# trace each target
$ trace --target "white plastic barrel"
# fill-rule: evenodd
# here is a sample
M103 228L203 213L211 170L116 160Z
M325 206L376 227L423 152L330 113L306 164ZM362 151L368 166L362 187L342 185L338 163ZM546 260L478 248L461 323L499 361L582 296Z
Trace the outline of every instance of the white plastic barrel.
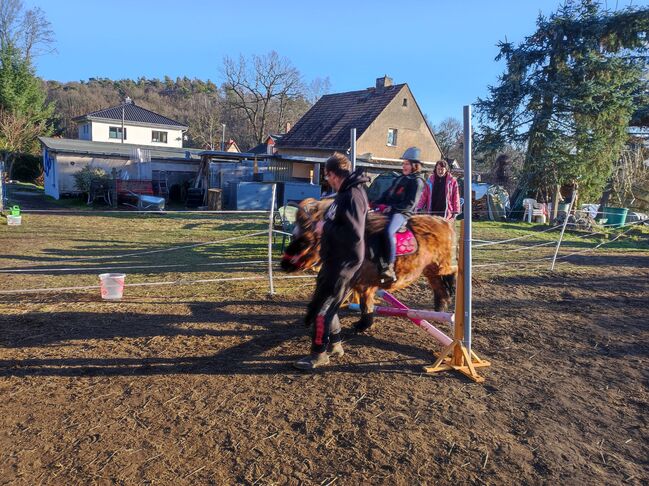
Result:
M125 277L125 273L105 273L99 275L100 283L101 297L105 300L120 300L123 295Z

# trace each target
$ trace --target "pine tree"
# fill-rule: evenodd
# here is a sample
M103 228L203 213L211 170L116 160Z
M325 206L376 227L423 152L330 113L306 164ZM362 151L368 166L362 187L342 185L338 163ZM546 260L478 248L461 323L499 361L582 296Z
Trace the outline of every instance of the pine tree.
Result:
M500 52L496 60L506 60L506 70L497 86L491 87L489 97L477 103L483 126L483 144L525 143L527 148L523 176L528 187L547 197L561 184L578 182L582 196L595 199L600 194L627 139L627 128L634 111L633 99L646 86L642 74L646 67L647 34L649 30L649 9L628 9L612 12L602 9L600 3L590 0L567 3L548 18L539 16L536 32L516 46L506 41L499 44Z
M11 44L7 42L0 50L0 148L6 171L10 175L14 158L17 153L34 153L38 151L37 137L41 135L48 135L51 131L50 120L53 114L53 105L46 103L46 95L42 81L35 74L29 58Z

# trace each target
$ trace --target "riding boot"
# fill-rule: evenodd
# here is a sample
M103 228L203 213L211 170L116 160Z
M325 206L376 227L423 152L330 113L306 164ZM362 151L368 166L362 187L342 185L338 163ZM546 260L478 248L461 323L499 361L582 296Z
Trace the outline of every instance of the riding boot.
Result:
M321 353L313 353L298 360L293 363L293 366L298 369L310 371L315 369L315 368L329 364L329 358L326 352Z
M340 333L340 329L336 330L338 331L332 333L331 336L330 341L328 345L327 351L330 358L342 357L344 355L344 351L342 345L342 341ZM338 329L339 327L340 323L338 319L337 323Z
M345 354L344 350L340 341L336 342L329 345L329 351L328 349L329 357L333 358L340 357L341 357Z
M397 277L394 269L394 265L395 264L391 263L387 266L388 267L383 269L380 275L381 283L392 283L396 281Z

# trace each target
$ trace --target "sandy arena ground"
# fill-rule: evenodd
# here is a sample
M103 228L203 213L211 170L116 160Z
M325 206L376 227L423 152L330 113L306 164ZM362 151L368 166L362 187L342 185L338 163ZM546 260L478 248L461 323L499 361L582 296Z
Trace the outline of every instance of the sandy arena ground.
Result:
M381 318L368 334L354 337L349 331L354 315L344 314L346 355L321 372L309 374L294 371L289 364L309 349L304 327L297 325L312 288L301 283L268 300L262 286L233 291L229 286L179 287L169 296L167 288L139 288L117 303L102 302L94 292L16 296L0 298L0 484L38 485L107 484L283 484L328 485L391 484L649 484L648 378L649 342L649 253L617 252L575 257L554 273L492 278L476 275L474 313L474 349L494 364L483 370L487 382L481 386L451 372L431 376L421 373L421 365L431 363L438 346L417 327L396 318ZM426 308L431 293L422 284L398 295L409 304Z

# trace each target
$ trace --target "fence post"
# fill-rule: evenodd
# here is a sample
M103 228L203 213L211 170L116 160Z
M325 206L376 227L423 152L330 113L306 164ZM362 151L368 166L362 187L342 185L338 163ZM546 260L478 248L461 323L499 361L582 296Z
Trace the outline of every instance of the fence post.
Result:
M269 215L268 243L268 266L269 288L269 294L274 296L273 270L272 267L272 248L273 228L274 214L275 208L276 188L276 184L272 184L272 193L270 210Z
M556 261L558 253L562 240L568 221L569 217L571 213L574 202L576 200L577 190L575 186L572 196L564 221L560 235L557 244L553 258L551 266L551 271L554 271Z

